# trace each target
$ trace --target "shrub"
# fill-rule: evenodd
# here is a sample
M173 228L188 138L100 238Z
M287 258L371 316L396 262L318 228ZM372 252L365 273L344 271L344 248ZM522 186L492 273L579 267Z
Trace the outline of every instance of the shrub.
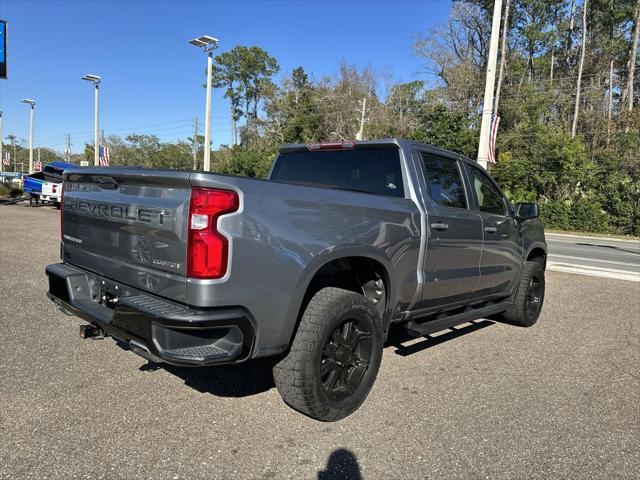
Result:
M565 230L569 229L569 208L564 201L545 201L540 206L540 217L546 228Z
M546 201L541 204L541 218L546 228L599 233L611 231L613 230L609 223L610 217L602 209L601 205L597 202L587 199L583 199L572 203L563 200L555 201Z
M569 229L573 230L589 232L606 232L611 230L608 222L610 217L603 211L599 203L586 200L582 200L571 205L568 222Z

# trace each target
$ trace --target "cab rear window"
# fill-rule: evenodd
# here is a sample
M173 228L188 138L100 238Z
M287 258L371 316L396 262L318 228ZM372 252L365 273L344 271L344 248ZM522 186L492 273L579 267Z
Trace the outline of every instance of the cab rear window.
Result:
M371 149L306 151L288 152L280 154L276 162L270 180L291 183L305 184L396 197L404 197L404 192L399 152L398 148L375 148Z

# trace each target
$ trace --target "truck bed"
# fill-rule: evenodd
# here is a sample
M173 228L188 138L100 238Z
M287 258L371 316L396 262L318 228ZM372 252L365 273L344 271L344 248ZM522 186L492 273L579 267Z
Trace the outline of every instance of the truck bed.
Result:
M392 272L394 263L415 272L419 253L420 213L411 200L349 191L206 173L121 168L97 169L88 168L66 174L63 212L63 259L67 263L161 298L199 308L217 308L243 305L261 327L263 345L287 344L308 282L318 268L332 259L352 255L368 256L379 260ZM225 277L213 280L191 279L186 275L189 201L192 189L201 187L235 191L239 198L239 210L217 219L217 229L229 242L229 264ZM416 290L415 274L399 281L403 287L396 292L401 302L408 303Z

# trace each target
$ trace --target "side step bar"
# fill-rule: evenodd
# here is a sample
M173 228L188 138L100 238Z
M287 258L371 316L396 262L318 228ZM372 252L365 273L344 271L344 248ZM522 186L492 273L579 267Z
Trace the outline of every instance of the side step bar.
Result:
M408 334L416 337L423 336L453 327L454 326L501 312L505 310L507 306L504 302L491 304L480 308L472 308L461 313L445 316L431 320L420 322L413 320L408 322L405 326Z

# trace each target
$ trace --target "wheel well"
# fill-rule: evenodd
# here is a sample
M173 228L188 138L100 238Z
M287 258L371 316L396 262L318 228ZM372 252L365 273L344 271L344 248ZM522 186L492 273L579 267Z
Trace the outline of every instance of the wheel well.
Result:
M387 271L382 264L375 260L365 257L343 257L327 263L318 270L312 279L305 293L299 315L300 318L310 299L321 289L327 287L341 288L362 294L375 304L383 320L383 326L387 324L388 307L390 289Z
M546 267L547 253L541 247L537 247L533 249L529 253L527 257L527 261L532 261L540 263L545 269Z

